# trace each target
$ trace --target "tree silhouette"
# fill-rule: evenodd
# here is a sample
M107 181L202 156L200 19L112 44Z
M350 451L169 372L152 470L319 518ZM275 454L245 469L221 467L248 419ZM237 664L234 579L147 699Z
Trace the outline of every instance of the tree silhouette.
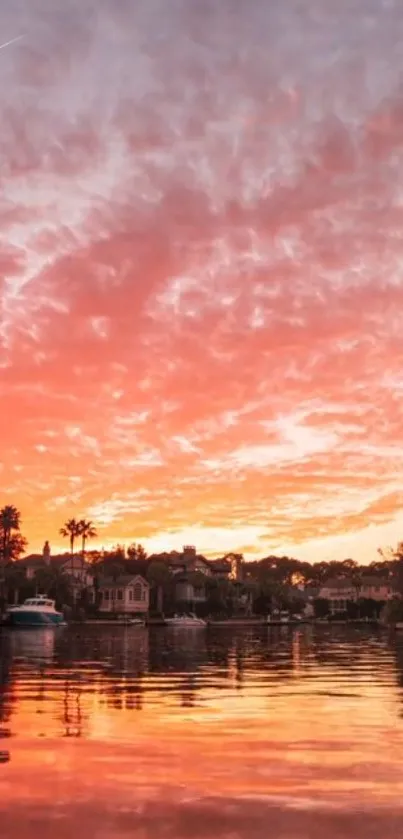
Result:
M132 559L139 560L143 560L147 559L147 554L143 546L139 543L132 543L127 549L127 557L132 560Z
M24 551L27 545L27 541L20 532L20 520L21 518L19 510L13 505L7 505L0 509L0 599L3 601L5 593L5 571L8 564L19 557Z
M68 520L60 530L60 534L64 537L69 539L70 548L70 552L73 556L74 550L74 544L76 539L81 535L80 522L74 518Z
M88 539L97 538L97 532L95 527L91 521L87 521L83 519L78 522L79 534L77 535L81 536L82 544L82 553L84 556L86 542Z
M0 511L0 535L1 553L3 562L7 562L19 556L22 551L25 547L12 539L15 530L18 534L20 530L20 512L14 505L5 505ZM16 555L12 556L13 550ZM18 550L20 546L22 550Z

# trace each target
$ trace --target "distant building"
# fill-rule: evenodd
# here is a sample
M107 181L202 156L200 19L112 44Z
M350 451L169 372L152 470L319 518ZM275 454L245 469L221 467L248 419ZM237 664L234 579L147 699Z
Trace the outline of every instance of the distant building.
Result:
M99 609L100 613L113 613L117 615L147 615L149 608L149 596L150 588L148 583L141 575L120 575L116 579L110 578L105 578L101 580L98 588L100 598Z
M395 594L393 582L390 578L382 578L374 576L363 576L360 582L359 593L359 597L363 599L369 599L382 602L391 599Z
M358 587L351 580L344 578L335 578L327 581L319 590L318 597L328 601L331 614L335 614L345 612L349 603L358 601Z
M209 564L211 571L213 577L217 579L229 579L231 574L231 564L230 560L224 557L224 558L209 561Z
M203 556L197 553L196 548L193 546L184 545L182 552L174 551L151 555L148 559L149 562L155 561L164 563L173 575L198 571L202 573L206 576L213 576L213 570L209 561Z
M94 576L92 568L85 560L81 554L72 554L67 553L51 556L51 551L49 542L45 542L42 554L32 554L18 561L18 567L25 570L26 579L33 582L40 577L40 572L46 569L50 569L68 577L74 600L77 600L83 590L88 589L93 590Z
M206 603L207 597L205 582L200 571L199 573L179 575L175 579L175 601L179 604L194 606L201 603Z

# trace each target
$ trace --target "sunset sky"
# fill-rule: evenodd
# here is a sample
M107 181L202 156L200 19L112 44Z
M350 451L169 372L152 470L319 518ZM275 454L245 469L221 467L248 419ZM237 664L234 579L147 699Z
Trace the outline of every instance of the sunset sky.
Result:
M287 552L304 559L375 559L377 547L402 539L403 418L402 325L403 285L403 8L393 0L27 0L0 0L0 42L21 38L0 49L0 282L1 502L18 505L31 552L49 538L53 551L61 547L60 526L68 516L90 517L99 529L99 546L140 539L149 551L192 543L207 555L242 549L247 557Z

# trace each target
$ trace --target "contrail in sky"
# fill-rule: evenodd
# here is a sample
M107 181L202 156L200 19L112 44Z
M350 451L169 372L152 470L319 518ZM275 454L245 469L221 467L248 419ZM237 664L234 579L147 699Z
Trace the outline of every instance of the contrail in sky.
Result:
M20 40L24 37L24 35L20 35L2 44L0 44L0 50L10 45L11 45Z

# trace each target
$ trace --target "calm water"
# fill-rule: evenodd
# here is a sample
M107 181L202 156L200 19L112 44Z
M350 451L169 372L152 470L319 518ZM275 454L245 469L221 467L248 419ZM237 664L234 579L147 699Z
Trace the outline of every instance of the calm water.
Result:
M403 638L390 639L383 633L334 627L248 631L147 630L140 628L96 628L80 630L18 631L0 637L0 750L9 750L10 762L0 764L0 834L8 839L65 839L83 835L91 839L183 839L234 839L238 837L288 839L401 838L403 834Z

